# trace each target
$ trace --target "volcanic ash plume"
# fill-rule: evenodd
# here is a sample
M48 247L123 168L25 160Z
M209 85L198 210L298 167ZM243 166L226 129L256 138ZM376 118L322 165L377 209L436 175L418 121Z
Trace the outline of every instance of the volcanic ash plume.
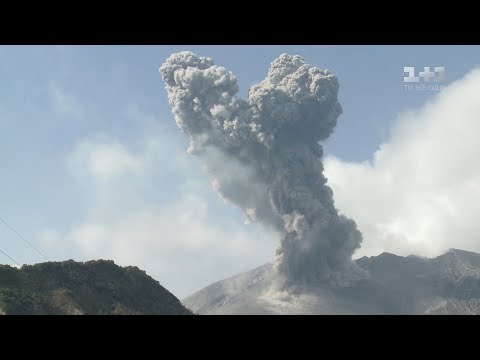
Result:
M215 65L211 58L200 57L190 52L179 52L171 55L160 69L177 124L190 139L189 153L199 156L203 161L207 170L214 178L213 184L221 196L242 209L248 219L278 230L282 235L274 267L291 281L336 280L343 274L359 271L351 260L352 254L361 245L362 237L354 221L339 214L334 206L332 190L326 185L327 179L323 176L322 147L318 142L329 137L342 110L337 98L339 84L336 77L327 70L321 70L305 63L302 57L283 54L272 62L266 78L250 89L247 101L236 97L238 87L236 77L224 68Z

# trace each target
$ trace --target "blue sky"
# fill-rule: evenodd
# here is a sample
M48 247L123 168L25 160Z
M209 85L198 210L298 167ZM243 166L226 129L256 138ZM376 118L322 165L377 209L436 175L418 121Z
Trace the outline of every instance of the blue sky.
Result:
M237 75L240 86L240 95L245 97L249 87L263 79L271 62L282 53L299 54L310 64L333 71L341 81L339 96L343 111L335 131L325 144L325 154L347 163L372 160L381 143L389 141L394 123L408 110L420 108L438 95L431 91L405 91L403 84L403 66L445 66L448 83L462 78L480 62L480 47L470 46L0 46L0 159L2 166L0 181L0 215L53 260L111 257L122 265L133 264L144 269L177 295L182 297L212 282L269 261L273 255L276 237L255 227L243 225L243 215L217 197L197 160L185 154L188 143L176 126L158 70L163 61L173 52L188 50L211 58ZM9 230L0 224L0 248L21 263L40 262L41 258ZM181 216L196 217L198 224L187 230ZM168 232L161 225L161 219L167 220ZM11 263L7 258L0 258L0 263ZM177 243L176 236L185 238ZM232 236L227 242L222 236Z

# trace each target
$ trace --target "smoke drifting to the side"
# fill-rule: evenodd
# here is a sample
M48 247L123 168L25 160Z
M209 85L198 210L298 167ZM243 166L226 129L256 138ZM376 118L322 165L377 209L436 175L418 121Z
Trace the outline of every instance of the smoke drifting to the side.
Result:
M177 124L190 139L189 152L198 156L203 160L209 173L214 177L214 186L219 193L244 211L248 219L276 229L282 234L281 243L277 251L276 269L292 281L312 281L324 279L334 279L339 275L355 268L351 260L352 253L361 245L362 237L354 221L338 214L333 202L332 191L326 184L327 180L323 175L322 146L317 143L329 137L342 110L337 98L339 83L332 73L307 65L300 56L282 55L273 61L265 79L250 89L247 101L237 98L238 87L236 77L224 68L215 65L212 59L198 56L190 52L179 52L171 55L160 69Z

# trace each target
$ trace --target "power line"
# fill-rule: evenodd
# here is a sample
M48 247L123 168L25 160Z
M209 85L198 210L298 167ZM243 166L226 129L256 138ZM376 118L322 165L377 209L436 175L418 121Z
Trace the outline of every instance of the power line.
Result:
M50 260L41 252L34 246L22 236L11 226L4 220L0 217L0 221L10 229L14 232L26 243L32 248L45 259L48 261ZM10 256L9 256L2 251L2 253L3 253L11 259ZM12 260L14 261L13 258Z
M21 266L21 265L6 253L0 249L0 252L7 257L12 261L19 266Z

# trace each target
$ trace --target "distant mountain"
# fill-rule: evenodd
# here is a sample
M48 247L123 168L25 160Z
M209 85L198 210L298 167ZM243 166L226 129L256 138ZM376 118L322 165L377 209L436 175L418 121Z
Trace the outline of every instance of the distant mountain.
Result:
M275 290L276 277L270 263L243 274L217 282L184 299L183 303L198 314L480 314L480 254L455 249L451 249L445 254L432 259L413 256L402 257L387 253L376 256L359 258L356 263L370 274L369 278L357 281L348 286L334 286L330 284L320 283L308 285L299 285L286 291Z
M101 260L82 263L71 260L62 262L49 262L32 265L25 265L19 269L4 265L0 265L0 314L65 314L70 315L93 314L144 314L191 315L191 311L184 307L176 297L143 271L135 267L119 267L112 261Z

